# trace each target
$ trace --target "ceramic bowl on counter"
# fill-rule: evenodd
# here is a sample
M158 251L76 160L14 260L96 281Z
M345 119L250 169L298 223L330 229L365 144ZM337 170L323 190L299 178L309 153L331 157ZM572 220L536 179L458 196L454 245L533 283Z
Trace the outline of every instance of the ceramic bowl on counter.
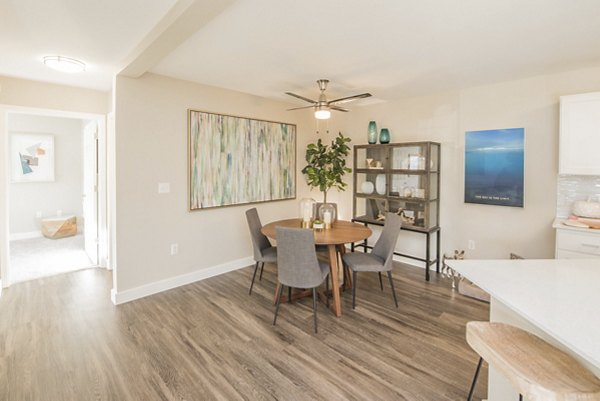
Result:
M573 205L573 214L577 216L591 218L600 218L600 202L594 202L589 199L586 201L575 201Z

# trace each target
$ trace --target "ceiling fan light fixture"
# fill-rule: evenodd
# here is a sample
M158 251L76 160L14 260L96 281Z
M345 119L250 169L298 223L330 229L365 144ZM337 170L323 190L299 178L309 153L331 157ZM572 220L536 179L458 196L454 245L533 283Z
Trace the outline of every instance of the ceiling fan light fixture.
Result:
M320 120L329 119L331 115L331 111L328 108L320 107L315 110L315 118Z
M52 55L50 56L44 56L43 59L44 64L50 68L54 69L61 72L70 73L77 73L85 71L86 65L82 61L75 59L63 56L57 55Z

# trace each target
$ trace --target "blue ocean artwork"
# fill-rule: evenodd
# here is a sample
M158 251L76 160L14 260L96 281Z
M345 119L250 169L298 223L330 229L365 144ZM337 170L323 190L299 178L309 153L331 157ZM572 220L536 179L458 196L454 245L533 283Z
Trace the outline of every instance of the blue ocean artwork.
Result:
M465 135L465 202L482 204L519 207L523 207L524 203L524 128L505 129L474 131L468 131Z

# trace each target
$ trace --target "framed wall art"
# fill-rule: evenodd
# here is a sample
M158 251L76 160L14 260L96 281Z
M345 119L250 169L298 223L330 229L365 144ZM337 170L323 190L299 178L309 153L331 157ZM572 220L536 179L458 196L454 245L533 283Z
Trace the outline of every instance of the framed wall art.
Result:
M465 203L471 203L518 207L523 207L524 203L524 128L512 128L508 129L501 129L465 132Z
M192 110L188 110L189 182L189 210L196 210L233 205L289 199L296 198L296 126L291 124L224 115Z
M27 182L50 182L54 181L54 136L50 134L22 133L10 133L11 165L11 181L16 183Z

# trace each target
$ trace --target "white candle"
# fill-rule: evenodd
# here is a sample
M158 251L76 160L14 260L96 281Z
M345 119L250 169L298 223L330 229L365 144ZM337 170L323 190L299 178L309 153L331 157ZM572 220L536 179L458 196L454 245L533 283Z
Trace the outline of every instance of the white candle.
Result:
M332 215L330 211L325 211L323 214L323 219L325 224L329 224L331 223Z

